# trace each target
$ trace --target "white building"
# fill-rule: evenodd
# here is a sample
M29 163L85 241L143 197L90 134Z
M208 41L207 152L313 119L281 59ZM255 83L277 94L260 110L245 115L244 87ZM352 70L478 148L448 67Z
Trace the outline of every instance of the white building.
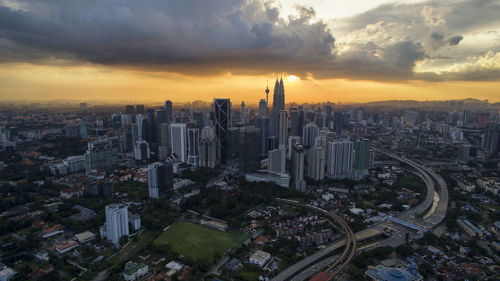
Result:
M258 265L260 267L262 267L270 260L271 256L269 253L259 250L257 250L250 258L250 263Z
M139 140L135 143L134 150L134 155L136 160L148 160L150 157L150 149L149 144L147 141L143 140Z
M186 129L186 124L184 123L173 123L170 125L171 133L170 132L171 142L172 152L176 157L179 161L183 162L187 162L187 150Z
M327 177L335 179L344 178L348 178L352 176L353 165L354 159L354 143L350 141L334 141L328 143L327 148Z
M123 276L125 280L130 281L137 280L148 273L149 272L148 267L148 265L141 263L138 264L134 262L128 262L126 265L125 269L122 273L122 277Z
M128 214L128 207L120 203L116 203L105 206L106 222L106 236L108 240L113 242L114 244L118 244L121 237L129 235Z
M315 180L321 180L324 178L325 174L326 160L325 158L326 154L325 150L326 149L321 146L314 146L309 149L308 154L308 177L309 177Z

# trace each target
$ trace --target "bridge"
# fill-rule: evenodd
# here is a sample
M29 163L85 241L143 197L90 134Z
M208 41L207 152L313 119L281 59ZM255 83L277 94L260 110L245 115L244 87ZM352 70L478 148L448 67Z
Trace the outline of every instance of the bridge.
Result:
M408 224L417 226L415 230L421 233L431 230L442 222L446 215L448 203L448 191L446 183L442 177L432 170L416 163L407 158L401 157L387 150L376 148L371 148L376 152L384 154L400 162L405 163L415 169L419 177L425 182L427 189L426 198L418 205L398 215L396 219ZM306 280L314 274L328 266L326 271L332 280L331 270L340 263L338 256L331 257L334 252L349 243L349 239L344 238L338 241L289 267L271 280L278 281L291 280L295 281ZM351 241L359 242L363 240L375 237L384 233L381 229L384 228L383 223L379 223L356 233ZM403 244L407 241L395 232L391 237L373 246L376 247L388 245L395 247ZM341 270L345 268L349 263L344 262ZM422 214L424 214L422 219L417 218ZM339 269L333 272L340 273ZM353 257L355 251L351 251ZM316 209L320 208L310 206ZM436 183L438 188L436 191Z

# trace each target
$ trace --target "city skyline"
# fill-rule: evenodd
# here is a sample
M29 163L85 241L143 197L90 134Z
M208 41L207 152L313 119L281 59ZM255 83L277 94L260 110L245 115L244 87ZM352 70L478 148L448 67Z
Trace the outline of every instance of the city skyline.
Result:
M277 76L286 80L288 101L300 102L363 102L385 100L440 100L474 98L500 102L500 62L498 34L500 6L497 1L341 1L335 4L324 1L262 1L244 1L160 3L148 1L142 5L126 1L122 3L93 1L83 4L0 0L0 79L2 100L81 100L150 102L169 98L177 102L200 100L208 101L218 96L228 96L236 102L259 103L266 80L271 84Z

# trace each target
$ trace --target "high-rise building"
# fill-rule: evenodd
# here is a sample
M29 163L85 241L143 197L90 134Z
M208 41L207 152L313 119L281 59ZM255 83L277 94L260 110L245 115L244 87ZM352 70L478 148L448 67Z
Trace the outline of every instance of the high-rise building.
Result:
M197 128L201 131L203 128L205 124L204 120L204 116L203 112L195 111L197 112L193 112L193 120L195 123Z
M170 123L162 123L160 127L160 146L165 146L169 153L170 153L171 144L170 143Z
M219 140L220 144L221 163L226 165L227 153L227 144L228 130L231 123L230 117L231 115L231 110L230 99L214 99L214 122L216 135Z
M342 129L344 128L345 120L346 118L344 114L340 112L336 112L334 113L333 126L333 130L337 135L341 135Z
M141 161L145 161L149 160L150 156L150 151L149 144L147 141L143 140L138 140L135 145L134 149L134 153L135 159Z
M261 133L260 136L260 140L261 146L260 148L261 156L264 157L266 156L269 150L269 140L268 142L269 135L269 131L270 121L268 117L258 117L256 120L256 127L260 129Z
M269 151L268 162L268 173L271 175L280 177L286 174L286 167L285 150L283 149L277 149Z
M135 145L135 144L140 138L140 132L138 123L132 123L131 129L132 135L132 141L134 147Z
M405 110L403 118L406 125L412 126L417 123L418 112L415 110Z
M354 146L353 142L349 141L343 141L338 140L327 143L327 176L333 179L348 178L352 176L353 163L354 153Z
M304 123L304 115L303 111L296 109L298 108L294 108L290 110L290 127L291 125L290 132L290 136L301 136L303 131Z
M289 147L287 154L287 159L291 159L292 147L295 143L299 143L302 144L302 137L298 136L290 136L288 139L288 149Z
M163 109L161 108L156 111L156 123L155 121L156 128L155 126L156 134L156 140L157 144L161 144L161 128L162 124L166 124L168 121L167 112Z
M287 111L283 110L282 109L279 113L278 140L278 144L279 148L281 148L286 149L288 133L288 128Z
M360 122L364 120L364 109L365 108L362 107L358 108L357 115L357 121Z
M81 122L77 125L79 125L80 138L85 139L89 138L88 137L87 128L87 126L86 122Z
M260 129L253 126L248 126L240 128L239 154L239 167L240 173L252 173L258 170L260 166L260 155L258 152L260 149Z
M122 150L122 151L126 151L129 152L133 151L134 145L132 141L132 132L128 130L129 131L123 131L121 136Z
M302 136L303 144L305 147L310 147L314 145L315 138L319 135L319 128L316 124L310 123L308 124L306 124L303 128L303 132Z
M170 153L170 152L167 146L158 146L158 160L163 161L167 159Z
M153 109L148 109L146 112L147 123L145 139L144 136L142 137L150 143L156 143L156 139L155 112Z
M135 113L134 110L134 106L132 105L126 105L125 108L125 114L132 115L136 114Z
M267 113L268 107L267 103L265 99L261 99L259 103L259 110L258 117L262 118L267 117Z
M320 180L324 179L325 175L326 159L326 152L325 147L321 146L321 142L317 142L315 146L311 147L308 152L308 177L314 180Z
M479 112L478 119L477 128L483 129L481 128L486 128L490 120L490 114L486 112L481 112L480 114Z
M150 198L158 198L163 195L167 194L169 191L173 190L173 166L171 162L158 162L148 165L148 176L149 194Z
M198 166L199 158L199 129L197 128L191 128L187 129L188 151L188 156L187 163L196 166Z
M219 164L220 156L220 151L219 142L215 134L214 128L210 127L205 127L202 131L199 149L200 149L200 153L199 160L200 167L204 167L215 168Z
M123 128L123 129L128 127L133 121L133 117L132 115L124 114L122 115L121 116L121 128Z
M458 152L459 159L465 162L476 160L477 154L477 147L473 146L469 144L462 144L459 149L459 154Z
M138 114L144 115L145 113L145 106L142 104L138 104L136 105L136 109L135 113Z
M120 147L119 140L108 138L102 138L88 143L88 147L86 153L84 154L85 158L85 165L86 171L90 171L96 169L101 169L106 170L115 168L118 164L119 154Z
M173 120L173 114L172 101L168 100L165 103L165 108L167 120L167 122L172 122Z
M128 209L126 205L119 203L114 203L106 206L105 205L106 225L106 235L107 239L115 244L119 244L119 241L122 236L129 236L128 213Z
M172 152L180 162L187 162L187 148L186 143L187 145L186 134L186 123L170 123L170 140Z
M278 137L279 123L279 113L280 111L285 109L285 98L283 81L284 80L280 79L279 83L277 78L275 85L273 97L273 106L271 114L270 135L270 136L274 136Z
M483 137L482 143L482 147L487 155L490 157L496 154L500 151L500 124L489 124L485 130Z
M369 148L370 144L368 139L360 139L355 142L355 150L354 169L358 177L359 176L365 176L368 174L369 162Z
M467 109L463 111L463 120L462 118L463 124L468 124L469 122L470 114L470 110Z
M233 127L229 128L227 133L226 150L226 165L228 166L235 167L239 165L240 149L240 136L241 132L240 127Z
M291 164L291 187L298 191L305 192L305 187L306 185L304 179L304 165L305 153L304 149L302 145L296 143L289 149L292 149Z

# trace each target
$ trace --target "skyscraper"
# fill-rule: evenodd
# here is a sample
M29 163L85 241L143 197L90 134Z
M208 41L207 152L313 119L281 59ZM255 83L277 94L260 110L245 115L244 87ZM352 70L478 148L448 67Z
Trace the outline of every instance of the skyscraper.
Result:
M197 128L191 128L187 129L188 151L188 156L187 163L196 166L198 166L199 158L199 129Z
M362 140L357 140L355 143L355 151L354 168L357 175L358 176L364 176L368 174L369 162L369 146L370 144L368 139L360 139Z
M491 157L492 156L496 154L500 151L500 124L488 124L487 128L485 130L483 137L482 143L482 147L487 155Z
M265 117L258 117L256 120L256 127L260 129L261 132L260 137L260 142L261 146L260 148L261 156L265 157L267 154L269 150L269 139L268 141L269 135L269 129L270 123L269 118L264 116Z
M315 180L320 180L324 179L325 174L326 160L326 153L325 148L322 146L320 140L316 145L310 148L308 152L308 177L309 177Z
M279 121L279 113L280 111L285 109L285 98L283 81L284 80L280 79L279 83L277 78L275 85L273 97L273 106L271 114L270 136L274 136L278 137Z
M226 165L227 153L227 144L228 130L231 122L230 118L231 114L231 110L230 99L214 99L214 122L216 135L219 140L220 144L221 163Z
M155 143L156 141L156 136L155 115L155 111L152 109L148 109L146 113L147 122L146 133L145 138L144 136L142 137L150 143Z
M136 112L134 113L144 115L145 113L145 108L143 104L139 104L137 105L136 106Z
M354 153L354 146L353 142L349 141L341 141L338 140L327 143L327 176L333 179L348 178L352 176L353 163Z
M220 156L220 151L219 142L216 137L214 128L210 127L205 127L202 131L200 143L200 154L199 161L200 167L204 167L215 168L219 164Z
M126 105L125 108L125 114L132 115L134 114L134 106L132 105Z
M114 203L106 206L105 205L106 225L106 235L107 239L115 244L119 244L119 241L122 236L129 236L128 214L128 210L127 206L120 203Z
M286 174L286 167L285 150L283 149L277 149L269 151L268 164L268 173L271 175L280 177L285 174Z
M240 173L250 173L254 172L258 170L260 166L260 155L258 152L260 149L260 129L252 126L248 126L240 128L239 154L239 167Z
M143 140L138 140L135 145L134 149L134 153L135 159L141 161L145 161L149 160L150 156L150 149L149 144L147 141Z
M259 110L258 117L261 118L267 117L267 103L265 99L261 99L259 103Z
M278 136L278 142L279 148L281 148L286 149L288 133L288 128L287 111L283 110L282 109L279 113L279 117Z
M162 146L166 147L166 148L169 152L171 147L170 140L170 123L162 123L160 127L160 146Z
M173 120L173 114L172 101L168 100L165 103L165 108L167 120L167 122L172 122Z
M303 145L306 147L310 147L314 145L315 138L319 135L319 128L316 124L310 123L308 124L306 124L303 128L303 136L302 134Z
M158 198L163 195L172 190L173 190L173 166L171 162L157 162L152 164L148 165L148 176L149 194L150 198Z
M156 142L157 144L161 144L161 128L162 124L164 124L168 122L167 112L162 108L156 111L156 119L155 126Z
M176 156L177 160L178 160L182 162L186 162L187 160L186 149L186 124L184 123L171 123L170 126L171 130L170 133L171 145L172 153Z
M302 144L302 137L300 136L290 136L288 139L288 149L289 147L287 154L287 159L291 159L292 149L291 150L292 146L296 143L298 143Z
M304 171L304 162L305 152L303 146L297 143L292 146L291 167L291 187L298 191L305 192L305 182L303 177Z

